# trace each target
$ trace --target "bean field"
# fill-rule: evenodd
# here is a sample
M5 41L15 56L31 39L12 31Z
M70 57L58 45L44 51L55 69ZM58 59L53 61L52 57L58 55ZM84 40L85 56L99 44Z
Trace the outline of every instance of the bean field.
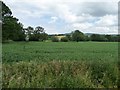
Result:
M118 43L116 42L14 42L10 43L6 43L2 45L2 63L3 63L2 67L3 75L2 74L3 80L3 85L2 83L3 88L47 88L45 87L54 88L117 88L119 80L118 75Z

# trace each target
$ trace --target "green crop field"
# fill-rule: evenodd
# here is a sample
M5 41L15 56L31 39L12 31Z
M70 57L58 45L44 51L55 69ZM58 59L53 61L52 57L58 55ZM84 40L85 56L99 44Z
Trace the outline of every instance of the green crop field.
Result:
M43 88L47 87L52 88L72 88L70 87L79 88L117 88L119 78L118 77L118 64L117 66L118 58L118 43L116 42L11 42L13 43L9 43L3 44L2 57L3 66L2 64L3 76L3 82L2 86L5 88L19 88L17 87L26 88Z

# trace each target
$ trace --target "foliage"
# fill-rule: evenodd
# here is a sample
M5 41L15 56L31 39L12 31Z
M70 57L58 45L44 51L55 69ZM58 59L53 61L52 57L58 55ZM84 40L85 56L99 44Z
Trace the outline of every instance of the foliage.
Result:
M71 34L66 34L66 38L67 37L69 41L73 41L72 40Z
M51 37L52 42L59 42L59 39L57 37L53 36L54 37Z
M2 2L2 17L9 16L12 14L12 13L8 6L6 6L4 2L0 1L1 4ZM3 17L2 19L4 19Z
M104 35L96 34L92 34L90 38L91 38L91 41L99 41L112 42L118 42L119 40L119 35Z
M30 37L29 38L29 41L43 41L48 39L48 34L46 33L45 32L44 28L39 26L36 27L34 31L34 28L30 26L27 27L29 28L24 29L26 32L26 36Z
M107 38L107 41L111 41L112 40L112 36L110 35L105 35L105 38Z
M62 37L61 40L61 42L68 42L70 40L66 37Z
M29 35L33 34L34 30L34 28L30 26L28 26L28 28L26 30L28 35Z
M91 37L91 41L107 41L107 37L106 39L103 35L96 34L92 34Z
M18 23L18 19L12 16L12 13L8 6L6 6L2 1L2 37L3 41L8 40L20 41L24 40L25 36L23 29L23 25L19 22Z
M89 38L86 34L85 39L85 41L90 41L90 36Z
M75 30L72 34L72 40L74 41L78 41L76 42L80 41L84 41L85 39L85 37L83 33L78 30Z

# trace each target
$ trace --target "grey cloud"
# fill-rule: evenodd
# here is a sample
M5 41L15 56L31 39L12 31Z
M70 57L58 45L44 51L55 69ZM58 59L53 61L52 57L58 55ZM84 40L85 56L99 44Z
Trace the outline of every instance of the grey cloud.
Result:
M109 2L85 2L81 3L77 3L77 4L72 6L72 4L71 5L72 7L70 8L73 9L74 8L73 12L77 13L77 15L81 15L82 13L86 14L90 13L89 14L96 17L101 17L107 15L105 14L110 14L114 15L118 13L118 9L117 11L118 8L117 3Z

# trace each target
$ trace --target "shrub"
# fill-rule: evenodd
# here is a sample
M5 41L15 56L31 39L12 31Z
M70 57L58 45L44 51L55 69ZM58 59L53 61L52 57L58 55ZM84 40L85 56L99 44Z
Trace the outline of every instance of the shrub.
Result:
M54 37L51 38L52 42L59 42L59 39L58 38L54 36Z
M61 42L68 42L68 38L67 37L63 37L62 39L61 37Z
M39 41L39 37L40 36L36 35L32 34L34 35L30 35L30 37L29 41Z

